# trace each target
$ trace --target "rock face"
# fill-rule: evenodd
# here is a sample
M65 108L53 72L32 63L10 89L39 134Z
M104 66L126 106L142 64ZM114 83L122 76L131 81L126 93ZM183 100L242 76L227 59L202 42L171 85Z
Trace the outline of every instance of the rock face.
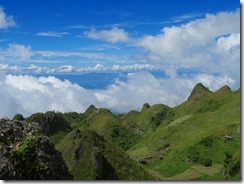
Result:
M150 106L148 103L145 103L145 105L144 103L141 111L143 111L151 107Z
M60 131L68 132L72 129L69 124L63 116L59 113L53 112L54 111L49 111L44 114L45 113L36 113L32 115L28 118L25 120L28 122L35 122L39 124L42 130L45 135L50 136Z
M0 180L40 180L38 179L46 180L55 180L64 179L69 180L73 179L72 175L70 174L66 165L61 156L61 153L55 149L54 145L47 137L42 135L41 127L36 123L28 123L24 121L20 121L0 120Z
M20 121L16 120L13 121L2 119L0 121L0 140L1 144L2 142L6 144L6 145L10 145L12 143L19 142L23 140L23 138L28 137L34 135L42 134L42 131L38 123L28 123L24 121Z

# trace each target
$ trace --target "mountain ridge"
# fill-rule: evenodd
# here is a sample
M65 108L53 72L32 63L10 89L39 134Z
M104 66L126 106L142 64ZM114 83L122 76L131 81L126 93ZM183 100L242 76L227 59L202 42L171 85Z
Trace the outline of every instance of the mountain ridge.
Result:
M140 111L132 110L124 114L113 114L110 110L103 108L98 108L91 104L84 113L73 112L63 113L51 111L44 113L36 113L25 119L20 114L16 115L16 121L26 121L33 126L37 125L45 135L50 136L50 140L55 144L55 148L61 152L61 156L75 180L192 180L240 180L240 162L240 90L233 91L226 85L213 92L198 82L193 89L187 100L175 107L169 107L163 104L157 104L151 105L144 103ZM4 143L0 138L0 145ZM226 141L226 136L231 138ZM5 118L3 122L8 120Z

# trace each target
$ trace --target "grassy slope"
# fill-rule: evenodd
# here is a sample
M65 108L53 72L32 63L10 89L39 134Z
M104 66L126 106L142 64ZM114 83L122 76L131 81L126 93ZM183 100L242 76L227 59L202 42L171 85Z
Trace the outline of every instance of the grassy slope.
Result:
M177 180L192 179L207 180L211 179L216 180L221 180L225 179L223 175L224 161L227 153L233 156L240 148L240 134L236 131L240 125L240 91L232 92L229 87L225 86L213 93L199 83L193 90L187 101L174 108L170 108L162 104L158 104L151 107L146 105L141 112L135 111L131 111L126 114L116 116L106 109L98 109L91 105L85 113L66 113L62 115L72 128L89 129L94 131L110 142L102 143L103 144L110 145L111 149L102 149L105 157L109 159L113 157L110 153L119 157L124 158L124 154L123 150L111 144L111 142L127 151L130 157L144 164L148 171L156 177L162 179ZM68 134L58 146L66 154L65 158L71 166L72 154L72 150L76 149L80 142L71 140ZM51 138L56 144L68 133L63 130L52 135ZM77 178L87 178L91 179L95 177L93 169L88 170L87 175L78 176L81 168L72 169L77 171ZM125 161L114 159L113 166L117 169L121 168L115 165L117 161L121 165L126 164L125 170L128 165L127 161L135 163L129 159L124 159ZM89 160L92 159L87 157L80 163L80 167L91 167ZM91 149L96 143L89 141L87 141L92 143L86 144L88 152L91 156ZM223 141L223 135L233 136L233 140L228 142ZM133 178L132 176L121 174L119 178ZM236 175L228 178L235 179L239 179L241 175ZM131 171L136 172L135 167L133 166ZM210 162L211 167L206 167ZM141 176L136 178L145 179ZM91 137L91 133L86 137ZM84 138L85 141L90 138Z
M211 179L211 176L218 172L222 169L226 153L234 154L238 150L240 149L240 136L236 131L236 130L240 124L240 92L236 92L232 93L226 86L214 93L212 93L206 89L200 86L201 91L194 94L185 102L179 106L173 109L176 118L173 124L166 125L162 124L147 138L146 138L131 148L128 152L134 159L139 160L146 164L147 167L158 172L167 179L191 179L202 178ZM209 168L215 171L211 173L198 171L195 167L194 172L189 172L189 170L206 161L206 159L211 159L212 161L213 168ZM228 142L223 141L223 135L229 135L233 137L233 140ZM192 153L198 155L198 161L193 162L190 158ZM207 147L204 143L205 139L211 139L211 146ZM180 176L180 174L187 170L189 177L184 175Z
M135 111L131 111L123 116L121 117L122 123L122 124L126 125L130 127L136 127L144 133L142 134L148 135L152 133L157 127L158 125L152 119L152 117L156 117L157 115L161 115L161 121L168 119L170 114L171 110L168 106L161 104L157 104L155 105L144 109L144 107L141 112ZM159 124L161 123L160 121Z
M153 179L138 163L130 158L121 148L117 147L110 143L93 131L88 129L81 129L80 131L77 129L67 135L56 147L62 152L62 155L75 179L88 180L92 180L96 178L98 174L96 170L93 162L93 158L94 152L100 152L104 156L107 161L114 169L118 179L123 180L134 180ZM77 159L74 163L74 153L79 149Z

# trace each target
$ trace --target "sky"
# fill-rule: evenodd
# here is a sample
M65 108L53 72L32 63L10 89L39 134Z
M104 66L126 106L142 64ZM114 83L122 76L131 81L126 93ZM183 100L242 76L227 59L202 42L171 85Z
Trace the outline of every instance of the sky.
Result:
M224 85L229 85L233 91L240 88L240 1L232 0L172 0L168 1L156 0L119 0L115 1L109 0L104 1L96 0L83 1L71 0L1 0L0 5L0 101L1 107L0 116L12 116L17 113L22 113L25 117L37 111L42 112L49 110L55 110L63 112L72 111L83 112L91 104L101 107L105 107L117 112L126 112L132 109L140 110L143 104L147 102L151 104L162 103L173 107L184 101L188 96L195 84L201 82L213 91ZM70 80L61 80L57 75L80 75L91 72L102 73L121 73L123 80L119 77L115 78L113 82L102 89L88 89ZM159 77L152 74L156 71L164 73L164 77ZM98 75L94 75L94 80Z

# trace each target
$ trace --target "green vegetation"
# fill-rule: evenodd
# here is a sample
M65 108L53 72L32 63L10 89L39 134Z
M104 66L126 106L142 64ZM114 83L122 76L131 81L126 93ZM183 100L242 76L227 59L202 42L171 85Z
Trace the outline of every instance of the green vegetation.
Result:
M240 150L238 151L232 155L231 155L227 153L226 152L226 157L224 161L224 171L225 179L228 180L240 180Z
M187 174L187 179L205 179L209 180L217 178L223 181L224 177L217 177L217 173L222 172L226 152L234 153L240 149L240 136L237 130L240 125L240 92L231 92L225 87L213 93L201 85L197 85L195 91L190 96L187 101L172 109L174 116L174 120L167 125L161 123L155 131L130 148L127 152L129 154L136 160L145 160L150 156L154 155L160 149L164 152L161 157L154 156L153 162L148 162L145 166L149 169L157 171L160 174L166 179L180 179ZM205 166L210 170L214 167L214 172L202 174L195 170L190 169L198 164ZM233 137L233 140L229 141L224 141L224 136L226 135ZM170 145L168 149L164 150L162 146L168 143ZM214 105L208 106L210 100L212 104L219 104L215 106ZM222 167L215 167L217 165L222 165ZM223 91L224 95L220 92Z
M111 135L112 139L113 142L117 145L121 147L122 149L127 150L138 142L143 137L139 134L136 134L134 131L123 126L118 125L114 125L116 126L113 126Z
M62 152L62 155L75 179L87 180L98 179L111 179L136 180L153 179L140 165L140 164L133 160L120 148L110 143L93 131L88 129L76 129L67 135L56 147ZM95 155L99 153L99 157L104 159L97 159ZM109 169L101 171L104 165ZM114 173L114 176L108 175L109 171L110 172ZM104 176L104 178L97 177L99 176Z
M215 92L211 92L201 84L197 84L194 88L188 99L177 107L171 108L165 105L159 104L154 105L144 104L140 112L133 110L127 113L115 115L107 109L101 108L99 109L92 105L83 113L71 112L62 114L57 112L37 113L26 119L30 122L35 121L41 124L44 131L56 145L61 152L64 159L75 179L112 179L135 180L160 179L167 180L240 180L240 90L232 92L228 86L224 86ZM231 140L225 140L225 136L231 137Z
M72 130L72 127L70 126L70 122L68 122L65 118L62 113L51 111L49 111L44 114L45 113L36 113L26 119L26 121L31 122L35 122L39 123L44 133L45 134L49 136L50 136L50 138L54 143L58 143L66 134Z
M16 114L13 118L13 120L17 120L21 121L25 119L24 118L22 114Z
M35 147L38 143L38 140L39 142L41 138L40 136L38 137L29 137L24 140L20 143L15 146L17 148L13 150L12 150L10 155L11 161L15 163L15 167L22 171L22 178L29 179L34 179L39 178L39 172L46 170L48 167L45 163L41 163L37 160L36 159Z

